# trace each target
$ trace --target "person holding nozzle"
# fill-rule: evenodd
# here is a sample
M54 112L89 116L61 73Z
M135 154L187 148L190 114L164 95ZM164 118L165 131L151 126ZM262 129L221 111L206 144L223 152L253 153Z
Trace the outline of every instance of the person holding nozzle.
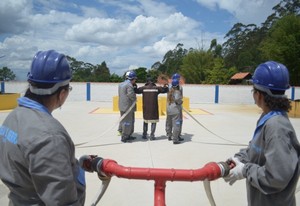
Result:
M125 143L135 139L132 135L134 131L135 114L136 108L136 95L134 90L137 87L136 82L137 77L135 72L133 71L129 71L126 75L126 80L123 82L119 84L118 90L119 100L118 104L120 113L121 115L121 119L119 129L122 134L121 135L121 141Z
M142 94L143 102L143 116L144 120L143 125L143 133L142 138L144 139L148 139L147 135L148 129L148 123L152 123L151 124L150 140L156 140L155 136L156 126L157 122L159 122L158 99L158 95L161 93L167 93L169 89L167 84L163 86L165 87L157 86L156 85L151 77L147 77L147 81L145 85L136 89L135 92L138 94Z
M247 195L248 206L284 206L282 205L296 206L295 192L300 172L299 156L300 154L300 146L293 127L288 117L287 112L291 109L290 101L284 93L289 87L289 73L287 68L283 64L273 61L268 61L259 65L256 69L252 78L253 84L253 97L256 105L262 109L262 113L257 123L252 139L247 148L242 149L226 161L234 167L230 172L228 176L224 177L225 181L232 185L238 180L246 178Z
M84 172L81 168L78 161L75 157L75 146L70 136L61 123L52 116L52 112L63 105L71 90L69 83L71 79L71 70L66 56L53 50L37 52L33 58L28 76L29 87L24 96L18 99L18 107L11 112L0 127L0 177L3 183L9 188L10 192L8 196L9 200L9 205L20 205L24 206L41 205L70 205L83 206L85 201L85 181Z
M179 80L177 79L173 79L171 84L172 86L167 95L167 107L166 128L166 133L169 141L173 140L173 144L180 144L181 142L180 135L181 124L182 104L183 102L181 93L179 89Z

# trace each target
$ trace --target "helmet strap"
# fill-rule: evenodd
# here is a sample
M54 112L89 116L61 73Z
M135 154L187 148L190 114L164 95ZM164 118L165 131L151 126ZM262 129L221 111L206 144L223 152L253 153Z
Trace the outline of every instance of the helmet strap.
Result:
M31 83L29 87L31 92L38 95L50 95L56 92L58 89L59 88L68 84L69 84L70 80L69 79L61 82L56 83L53 87L49 88L40 88L33 86L32 87Z
M283 94L273 94L270 89L263 87L257 84L254 84L254 87L258 90L266 93L270 96L276 98L287 98L287 95Z

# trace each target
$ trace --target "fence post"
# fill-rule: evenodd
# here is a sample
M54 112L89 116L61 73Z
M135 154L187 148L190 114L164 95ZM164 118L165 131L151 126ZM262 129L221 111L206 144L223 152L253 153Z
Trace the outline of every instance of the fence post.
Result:
M215 88L215 103L217 104L219 101L219 85L216 85Z
M295 99L295 87L291 87L291 100L294 101Z
M86 100L89 101L91 100L91 87L90 89L91 85L90 87L90 82L87 82L86 87L86 93L87 97L86 95Z
M5 84L3 80L1 83L1 91L0 89L1 93L5 93Z

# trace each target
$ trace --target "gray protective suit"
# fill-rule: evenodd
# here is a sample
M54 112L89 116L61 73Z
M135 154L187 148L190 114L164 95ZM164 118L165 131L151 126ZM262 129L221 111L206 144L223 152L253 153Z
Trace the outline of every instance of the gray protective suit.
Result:
M8 116L0 128L0 177L3 182L10 190L9 198L10 200L10 205L24 206L43 205L84 205L85 197L85 185L84 172L79 166L78 162L75 158L75 150L74 145L69 135L62 125L48 113L47 109L38 103L23 97L23 106L17 108L12 112Z
M136 95L134 91L134 88L130 81L131 80L125 80L125 81L119 84L118 92L119 96L119 102L118 107L119 105L120 114L123 115L131 106L133 104L136 102ZM136 109L136 104L129 112L126 116L120 123L120 128L122 132L122 138L123 140L127 140L133 132L134 130L134 122L135 120L134 113Z
M168 99L169 99L169 95L173 95L173 98L174 102L169 102L169 100L167 102L167 110L166 125L166 129L167 137L170 139L172 136L173 142L178 142L181 130L182 118L182 102L183 104L182 96L180 90L176 89L175 89L173 93L171 91L173 90L171 89L168 94Z
M235 156L245 163L243 174L246 178L248 199L248 206L296 206L295 197L295 191L299 176L299 162L300 146L293 128L285 112L279 113L268 118L264 115L259 119L257 128L255 134L248 147L248 148L240 150ZM265 118L264 124L261 124L263 119Z

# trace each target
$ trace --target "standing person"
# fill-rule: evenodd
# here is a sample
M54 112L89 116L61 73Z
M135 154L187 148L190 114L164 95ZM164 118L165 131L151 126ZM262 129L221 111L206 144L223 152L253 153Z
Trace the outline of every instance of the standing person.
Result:
M75 149L73 141L61 123L52 116L52 112L63 105L71 90L69 84L71 77L71 71L66 56L53 50L41 51L34 56L28 76L29 87L26 92L24 97L18 99L18 107L9 114L0 128L0 177L3 182L10 190L9 196L9 205L84 205L85 197L85 183L84 172L80 167L75 155Z
M235 165L227 177L223 178L231 185L237 180L246 178L248 206L284 206L282 205L296 206L295 195L296 186L298 181L300 168L299 162L300 146L293 127L288 117L287 113L291 107L289 99L285 96L285 92L289 87L289 73L286 67L282 64L272 61L268 61L259 65L256 69L253 76L253 97L257 106L262 109L262 114L258 120L254 135L247 148L241 150L228 160Z
M118 136L122 136L122 125L120 120L118 128ZM124 76L125 78L125 80L127 80L129 75L130 71L127 71ZM121 117L123 113L120 111L120 115Z
M151 127L150 140L155 140L156 138L155 137L156 123L159 122L158 101L158 95L161 93L167 93L168 91L168 85L163 86L165 87L158 86L153 82L152 78L148 77L145 85L136 89L136 93L144 95L143 96L143 116L144 120L143 125L143 134L142 138L147 140L148 123L151 123Z
M130 71L125 81L119 84L118 92L119 98L119 104L118 104L121 116L123 118L120 123L122 128L121 130L122 132L121 141L125 143L126 142L131 142L129 141L135 139L135 137L132 137L134 130L135 113L136 107L136 95L134 89L137 87L135 81L136 83L137 76L136 78L136 74L134 71Z
M166 127L166 131L168 139L169 140L173 140L173 144L177 144L181 143L179 138L180 132L181 122L182 104L183 102L181 93L179 89L179 83L178 79L173 79L172 82L172 86L168 93L167 98L167 108Z
M179 90L181 94L181 95L183 99L183 88L180 84L180 78L181 78L180 74L176 73L172 75L172 80L175 79L177 79L179 83ZM180 117L181 121L180 122L180 129L179 136L179 140L181 141L185 140L182 138L181 132L182 134L183 119L183 114L181 109Z

